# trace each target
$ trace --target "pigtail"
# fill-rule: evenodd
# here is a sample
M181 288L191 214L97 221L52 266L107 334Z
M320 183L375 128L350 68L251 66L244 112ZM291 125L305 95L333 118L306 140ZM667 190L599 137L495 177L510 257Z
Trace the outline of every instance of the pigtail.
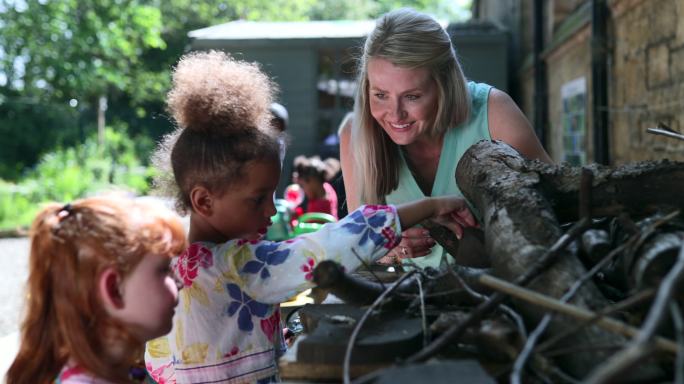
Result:
M59 335L52 289L53 284L52 263L55 254L66 246L56 239L54 232L60 220L57 214L60 209L60 205L54 204L48 206L41 211L35 219L31 228L31 239L29 274L25 312L21 327L21 337L19 350L6 375L7 384L28 384L53 382L68 357L60 349L62 340Z
M102 197L85 199L66 206L51 204L38 213L31 227L31 243L26 311L21 328L21 342L19 351L6 376L8 384L49 383L54 381L65 364L71 359L87 372L112 382L128 382L128 368L143 356L144 340L137 340L124 324L108 315L100 299L97 283L104 268L115 267L124 279L147 254L177 255L185 248L186 242L183 227L178 218L160 208L148 207L128 199Z

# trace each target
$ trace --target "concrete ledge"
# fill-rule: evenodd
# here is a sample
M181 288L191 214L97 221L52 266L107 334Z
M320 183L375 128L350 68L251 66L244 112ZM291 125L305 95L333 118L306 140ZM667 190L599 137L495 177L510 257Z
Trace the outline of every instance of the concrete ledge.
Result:
M0 382L4 383L6 373L13 361L18 351L19 347L19 343L20 337L19 332L14 332L0 338Z

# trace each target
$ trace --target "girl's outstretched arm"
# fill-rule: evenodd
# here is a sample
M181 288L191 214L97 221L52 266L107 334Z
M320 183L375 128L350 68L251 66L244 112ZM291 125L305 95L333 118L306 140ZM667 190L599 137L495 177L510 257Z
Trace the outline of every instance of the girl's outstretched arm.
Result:
M463 226L475 226L475 221L462 198L446 196L444 197L431 197L396 206L376 205L365 205L352 212L339 222L327 224L316 232L300 236L281 243L232 241L220 246L221 250L212 253L225 255L218 262L225 278L234 282L253 299L266 303L278 303L312 286L312 271L321 260L332 260L338 262L348 271L356 269L363 263L371 263L383 256L400 242L402 226L411 226L428 219L432 219L452 230L457 236L461 236Z

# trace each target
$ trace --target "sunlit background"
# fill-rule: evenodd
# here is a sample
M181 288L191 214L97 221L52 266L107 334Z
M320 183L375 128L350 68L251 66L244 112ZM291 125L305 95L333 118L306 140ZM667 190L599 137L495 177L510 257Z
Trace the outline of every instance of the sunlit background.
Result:
M0 231L26 227L43 201L68 201L114 188L136 195L149 193L151 176L155 171L148 166L149 153L158 139L173 128L162 104L169 86L170 68L183 53L193 48L189 32L240 20L259 22L300 22L318 20L371 20L392 9L407 6L426 12L445 23L463 21L470 17L470 1L428 0L403 1L385 0L246 0L234 1L212 0L0 0L0 163ZM319 55L312 91L329 80L325 51ZM340 104L339 111L326 123L332 126L348 106ZM322 136L328 128L312 128L311 137ZM347 71L345 78L353 79L353 65L343 62ZM295 104L294 100L285 100L284 105ZM287 59L298 61L296 55Z

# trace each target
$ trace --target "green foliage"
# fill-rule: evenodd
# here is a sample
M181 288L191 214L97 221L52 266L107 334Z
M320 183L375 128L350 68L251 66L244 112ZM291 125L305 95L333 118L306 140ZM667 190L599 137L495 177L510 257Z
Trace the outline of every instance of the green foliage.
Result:
M79 138L79 131L68 127L78 127L78 115L77 111L65 104L40 103L30 99L14 98L5 103L0 103L0 136L2 140L0 151L0 177L11 180L16 180L22 176L24 169L32 166L38 161L41 151L36 148L53 148L58 145L65 146L74 144Z
M55 1L25 0L20 2L12 0L3 0L0 4L5 10L2 15L3 32L0 36L0 44L5 54L0 57L0 69L7 77L7 84L27 96L43 99L67 101L72 98L92 101L99 96L115 91L127 92L137 86L138 76L146 74L140 60L140 53L148 49L165 49L165 41L161 38L162 24L160 11L137 0L108 1L104 0L61 0Z
M428 12L441 19L456 19L464 16L455 11L462 0L191 0L0 0L0 122L0 178L17 181L26 169L34 166L42 154L60 147L69 147L95 130L97 102L101 95L108 99L107 125L126 125L130 136L146 136L154 140L173 129L164 109L164 96L170 86L170 70L187 48L189 31L238 19L281 21L341 19L368 19L400 6L408 6Z
M29 187L25 186L20 186L0 180L0 229L14 229L20 227L24 227L28 226L36 214L40 207L36 203L31 201Z
M154 169L143 166L137 153L151 147L153 143L148 138L137 138L133 140L120 130L109 128L105 132L107 146L99 147L96 137L90 137L81 145L57 150L43 155L35 168L20 182L16 184L0 180L0 228L23 226L28 225L42 203L50 201L66 202L105 191L115 190L133 194L143 194L147 192Z

